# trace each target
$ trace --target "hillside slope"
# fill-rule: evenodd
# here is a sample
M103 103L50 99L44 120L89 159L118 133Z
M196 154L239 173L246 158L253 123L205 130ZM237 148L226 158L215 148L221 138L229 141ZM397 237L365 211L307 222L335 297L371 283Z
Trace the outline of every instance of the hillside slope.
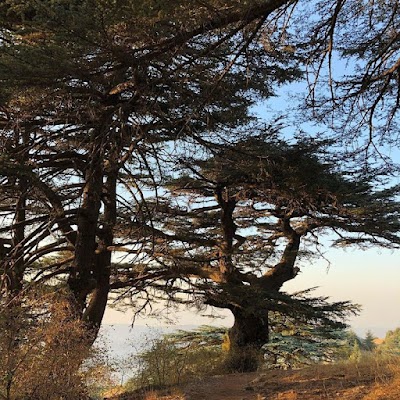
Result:
M310 400L329 399L352 400L398 400L400 396L400 366L397 362L383 363L373 359L366 362L350 364L321 365L298 370L278 370L255 373L241 374L231 374L211 377L176 388L163 392L127 393L113 399L124 400Z

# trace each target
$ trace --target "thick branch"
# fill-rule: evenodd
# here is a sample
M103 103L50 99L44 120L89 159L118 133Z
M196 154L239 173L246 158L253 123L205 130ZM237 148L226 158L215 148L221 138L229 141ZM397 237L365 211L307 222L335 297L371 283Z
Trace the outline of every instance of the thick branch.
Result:
M268 290L278 291L285 282L292 279L297 275L298 271L295 267L295 263L298 255L300 244L301 234L298 233L291 227L289 218L285 218L281 220L281 227L283 232L288 240L280 261L280 262L271 269L266 272L260 280L262 287Z

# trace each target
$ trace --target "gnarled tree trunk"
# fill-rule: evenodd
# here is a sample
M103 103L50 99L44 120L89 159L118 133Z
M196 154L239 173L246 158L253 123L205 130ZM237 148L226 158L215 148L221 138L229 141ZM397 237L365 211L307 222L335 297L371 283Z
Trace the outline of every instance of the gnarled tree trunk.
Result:
M268 313L266 310L260 310L260 312L249 312L246 307L240 308L238 307L231 310L234 316L234 324L229 331L229 353L227 363L228 370L242 372L249 372L257 370L260 360L260 350L262 346L268 342L269 338Z

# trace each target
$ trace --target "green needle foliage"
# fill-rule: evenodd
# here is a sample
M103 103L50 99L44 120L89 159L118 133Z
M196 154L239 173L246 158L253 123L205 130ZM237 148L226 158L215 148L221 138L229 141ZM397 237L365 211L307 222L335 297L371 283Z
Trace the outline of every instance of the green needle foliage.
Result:
M19 294L28 280L40 283L53 279L62 280L70 289L76 313L94 333L99 329L110 294L115 289L146 286L145 278L137 283L137 272L148 259L143 251L138 258L138 269L131 268L127 278L121 270L111 268L111 255L116 249L130 254L133 246L149 240L140 222L139 210L147 193L156 193L166 161L171 161L170 147L174 145L183 146L189 141L197 146L234 127L249 123L253 119L250 110L257 100L269 98L275 91L275 85L298 79L302 75L296 61L283 54L271 56L260 48L263 20L287 2L210 1L205 3L125 0L31 1L9 0L0 4L0 141L3 152L0 171L1 186L0 198L4 221L0 234L2 294L11 298ZM51 265L45 263L45 258L55 260Z
M397 187L384 190L375 190L376 175L368 175L356 179L337 168L330 156L326 142L303 140L290 145L279 139L275 130L270 128L258 135L240 140L233 145L220 145L210 149L210 156L181 158L181 166L175 167L180 175L165 183L165 196L146 202L154 211L147 223L148 232L153 234L152 252L155 261L146 271L166 271L165 276L154 284L155 289L174 301L183 302L192 295L198 303L230 310L236 320L229 334L233 353L248 354L268 342L269 331L267 313L273 311L323 320L332 318L341 321L356 310L347 302L330 304L323 298L309 298L300 294L290 296L282 291L283 284L297 276L301 269L311 257L320 255L319 240L329 233L335 236L333 246L364 246L379 245L385 247L397 246L399 242L398 204L396 200ZM257 368L249 361L248 369Z
M293 303L280 290L283 283L299 274L298 260L311 254L309 243L318 247L318 237L329 230L337 235L336 245L377 245L391 247L399 243L398 187L381 190L369 165L362 169L369 173L359 179L335 168L334 163L321 160L321 143L304 139L288 144L268 133L260 135L252 107L276 95L281 85L301 80L307 74L311 83L305 105L317 119L335 129L335 144L343 143L344 134L363 138L364 161L379 144L397 142L396 123L399 106L398 1L320 0L311 2L284 0L189 1L135 0L7 0L0 3L0 165L0 293L7 303L24 296L27 286L61 282L68 287L73 315L90 330L94 341L111 295L130 298L141 310L158 297L230 309L236 318L230 337L233 348L261 347L268 339L268 311L290 310ZM338 77L332 70L334 55L349 63L351 71ZM126 254L130 263L112 263L112 255L118 252ZM327 81L330 90L318 90ZM381 173L386 175L394 170L386 167ZM300 301L299 309L311 310Z

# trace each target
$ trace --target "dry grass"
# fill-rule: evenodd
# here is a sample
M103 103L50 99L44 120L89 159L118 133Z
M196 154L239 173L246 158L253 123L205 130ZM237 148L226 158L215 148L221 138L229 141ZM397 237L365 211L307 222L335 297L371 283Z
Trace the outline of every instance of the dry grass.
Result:
M400 358L393 358L387 365L388 373L386 376L380 376L379 378L368 395L365 396L363 400L398 400L400 397Z
M300 370L276 370L258 374L245 374L223 375L204 380L198 383L169 392L148 392L139 397L119 397L119 399L134 400L200 400L206 398L210 400L231 400L235 399L252 400L314 400L329 399L352 400L398 400L400 396L400 357L385 357L377 355L364 357L358 362L348 362L326 365L318 365ZM247 379L242 380L241 375Z
M132 392L126 392L121 394L104 396L105 399L120 400L187 400L184 394L180 388L169 388L162 390L154 390L148 389L140 390L136 390Z
M400 376L399 357L390 358L377 355L364 357L358 362L347 362L330 365L318 365L296 371L272 371L258 378L256 385L258 391L263 393L266 398L273 400L297 400L332 399L336 398L350 400L399 400Z
M155 392L149 392L145 394L144 400L185 400L185 396L181 393L170 394L168 395L160 395L159 393Z

